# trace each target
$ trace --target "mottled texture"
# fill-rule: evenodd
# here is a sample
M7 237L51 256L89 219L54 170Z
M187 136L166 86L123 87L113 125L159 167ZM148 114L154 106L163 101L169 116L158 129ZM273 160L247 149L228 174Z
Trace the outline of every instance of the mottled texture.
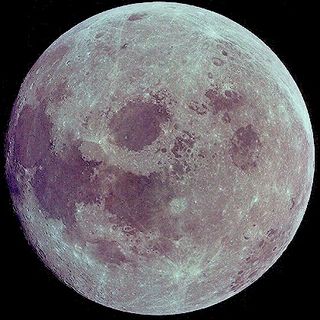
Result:
M253 128L251 124L245 127L241 127L237 129L231 140L232 145L230 149L230 153L233 163L237 166L243 170L248 170L248 169L256 167L260 152L262 146L257 133Z
M187 312L211 306L239 292L259 278L283 252L296 232L307 206L314 173L314 143L307 109L296 85L286 69L273 52L251 33L223 16L195 7L173 3L151 2L117 8L92 17L71 29L52 44L33 66L23 83L13 109L7 140L7 178L14 205L28 239L45 263L62 280L77 291L92 300L115 309L144 314L170 314Z

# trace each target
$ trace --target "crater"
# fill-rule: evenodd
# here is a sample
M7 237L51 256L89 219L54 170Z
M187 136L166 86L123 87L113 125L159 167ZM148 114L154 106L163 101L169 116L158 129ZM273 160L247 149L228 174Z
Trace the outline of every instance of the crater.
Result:
M229 151L233 164L239 168L244 171L248 171L249 170L257 167L257 163L260 153L262 146L257 132L256 132L251 124L250 124L245 127L241 127L237 129L233 136L231 140L231 147Z
M239 48L236 43L232 42L234 41L217 40L218 42L217 48L220 50L223 56L229 56L232 61L235 57L241 57L242 55Z
M262 240L259 241L258 246L259 248L263 249L265 247L266 243L266 241L262 239Z
M126 49L128 47L128 43L124 43L121 47L120 49Z
M161 132L161 124L169 120L170 116L165 106L159 103L155 104L151 102L145 102L136 100L130 102L116 113L113 116L110 121L109 126L112 132L115 143L119 146L136 152L141 150L145 147L152 144L159 136Z
M272 241L275 240L275 239L277 235L277 230L272 228L268 230L267 233L267 238Z
M95 36L96 39L98 39L104 36L105 32L98 32Z
M291 210L295 207L296 203L294 198L291 198L290 206L289 210Z
M215 57L212 59L213 64L216 66L221 66L225 63L222 59Z

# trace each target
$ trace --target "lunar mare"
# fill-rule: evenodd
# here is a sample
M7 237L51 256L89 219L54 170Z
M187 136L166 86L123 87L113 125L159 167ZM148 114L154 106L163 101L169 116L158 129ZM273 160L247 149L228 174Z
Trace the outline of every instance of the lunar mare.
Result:
M250 32L234 22L216 13L188 5L166 2L149 2L119 7L91 17L62 35L45 51L26 76L14 105L8 131L6 173L14 206L28 240L44 262L62 281L84 296L102 305L127 312L152 315L185 313L214 305L236 294L258 279L280 256L293 238L305 212L311 191L314 169L314 141L308 112L298 88L287 70L270 48Z

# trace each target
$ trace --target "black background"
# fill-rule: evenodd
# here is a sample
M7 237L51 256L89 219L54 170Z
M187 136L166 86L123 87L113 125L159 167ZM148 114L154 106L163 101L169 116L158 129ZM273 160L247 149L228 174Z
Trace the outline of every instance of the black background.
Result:
M0 211L0 237L1 250L0 271L1 281L0 286L3 297L1 298L0 315L1 319L29 318L40 319L48 317L102 319L147 319L152 317L127 314L103 307L85 299L58 281L42 264L27 244L11 207L10 199L3 172L5 154L1 151ZM237 295L219 304L207 309L187 314L165 317L172 319L241 319L290 317L300 314L307 319L317 310L317 302L315 289L319 288L317 259L319 253L317 237L319 226L316 222L317 208L319 204L317 170L315 183L306 215L294 239L285 252L273 267L255 283ZM133 1L51 1L30 0L22 1L1 2L0 8L1 22L1 35L0 42L2 55L1 66L0 125L2 146L12 105L25 76L35 61L56 38L81 21L102 11L125 4L133 3ZM209 9L224 15L239 23L251 31L268 44L284 63L297 83L305 99L313 125L316 145L318 149L319 120L318 105L319 91L317 87L319 82L316 78L316 70L319 66L319 55L316 48L319 37L316 33L315 1L296 2L292 1L189 1L188 3Z

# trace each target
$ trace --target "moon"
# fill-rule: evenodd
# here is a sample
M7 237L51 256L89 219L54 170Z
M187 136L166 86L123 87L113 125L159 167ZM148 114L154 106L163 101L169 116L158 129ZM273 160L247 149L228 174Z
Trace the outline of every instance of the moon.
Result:
M314 145L312 129L307 109L298 87L283 64L267 45L249 31L222 15L190 5L166 2L150 2L124 6L100 13L80 23L57 39L40 57L25 78L13 107L7 137L6 175L14 207L29 242L47 267L63 282L88 299L111 308L132 313L155 315L186 313L214 305L238 293L255 281L270 268L284 251L297 231L308 204L314 175Z

